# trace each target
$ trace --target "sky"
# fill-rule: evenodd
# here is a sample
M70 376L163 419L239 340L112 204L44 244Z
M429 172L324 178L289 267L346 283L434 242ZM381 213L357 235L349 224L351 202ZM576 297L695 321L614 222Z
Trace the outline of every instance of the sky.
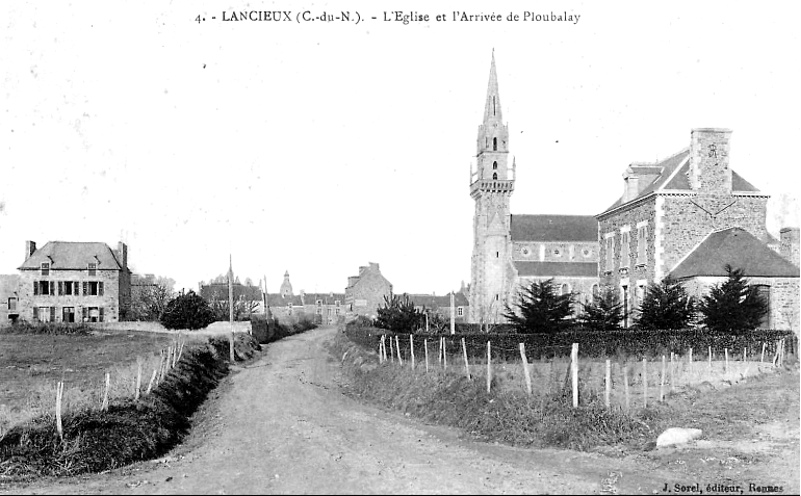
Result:
M24 241L80 241L127 242L133 271L170 277L186 290L227 271L230 254L239 279L266 277L268 290L276 293L287 270L295 290L343 292L348 278L369 262L377 262L397 292L443 294L470 280L473 202L469 195L469 169L475 161L477 131L483 115L491 56L495 53L502 110L510 132L510 152L517 161L517 180L511 202L512 214L599 214L623 193L622 173L629 163L662 159L688 146L692 128L719 127L732 129L730 164L740 175L769 195L768 229L776 235L781 226L799 226L797 141L800 134L798 2L777 2L763 9L746 2L527 2L364 2L203 2L146 0L138 2L71 3L3 2L0 13L0 273L13 273L22 262ZM249 10L290 10L293 22L223 21L222 16ZM314 16L358 12L362 22L295 22L303 10ZM453 11L502 15L504 21L453 21ZM533 15L573 15L573 21L522 21L527 7ZM402 6L404 14L430 15L429 21L384 21Z

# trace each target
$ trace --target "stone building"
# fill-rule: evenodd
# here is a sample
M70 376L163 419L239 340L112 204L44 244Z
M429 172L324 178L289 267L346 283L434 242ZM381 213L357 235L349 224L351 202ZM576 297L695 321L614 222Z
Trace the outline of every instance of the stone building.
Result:
M332 325L342 322L346 316L345 294L332 292L324 293L307 293L302 290L296 295L293 290L288 271L286 271L278 293L269 293L264 296L268 305L266 309L270 316L283 321L292 321L301 318L311 318L317 323L325 325Z
M476 170L470 170L470 194L475 203L468 321L475 323L502 322L506 304L513 304L520 287L538 281L553 279L560 292L576 292L578 301L587 300L598 283L598 241L597 220L592 215L512 215L509 207L515 184L516 161L509 159L510 142L508 126L503 122L494 55L493 53L483 120L478 129Z
M384 304L384 297L392 294L392 284L381 274L378 263L370 263L366 266L359 267L359 275L348 277L344 302L349 313L375 318L378 308Z
M469 301L467 295L462 291L454 293L454 307L451 306L451 297L450 293L442 296L423 294L408 294L409 298L414 305L416 310L423 312L427 310L438 314L445 319L449 321L451 314L451 309L453 308L454 319L456 323L460 323L467 322L469 311Z
M766 210L769 197L732 170L729 163L730 135L729 129L692 129L689 147L658 163L633 163L624 172L624 191L622 197L605 211L597 216L599 240L599 272L601 285L617 288L629 316L639 307L649 283L658 281L670 274L690 280L702 276L684 267L678 274L672 273L689 257L707 256L702 266L708 268L712 263L721 266L709 276L719 277L725 262L708 250L709 243L720 238L711 234L738 228L748 233L766 250L780 243L766 229ZM792 230L787 233L787 252L791 251ZM743 248L745 236L739 235L740 242L731 245ZM773 323L779 324L785 319L773 314ZM781 277L792 277L784 268ZM627 316L624 326L631 325L631 319ZM761 248L758 256L768 257Z
M35 241L26 241L25 261L20 267L17 308L19 319L34 322L117 322L125 319L131 303L131 274L127 262L127 246L120 241L116 250L101 242L73 242L51 241L38 250Z
M0 326L14 323L19 317L19 294L20 278L18 274L10 274L6 275L0 275Z

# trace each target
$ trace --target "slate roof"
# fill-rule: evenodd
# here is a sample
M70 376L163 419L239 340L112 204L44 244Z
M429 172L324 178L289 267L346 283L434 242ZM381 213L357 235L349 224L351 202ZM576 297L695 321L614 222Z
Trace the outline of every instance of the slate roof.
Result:
M512 241L558 242L580 242L585 241L594 242L598 241L598 222L594 216L576 215L511 215L511 235Z
M279 293L273 293L267 295L268 306L273 307L285 307L291 303L295 307L299 307L304 306L302 301L300 295L283 296Z
M321 300L322 305L334 305L337 300L343 305L345 301L345 293L304 293L302 298L306 305L316 305L317 300Z
M529 261L513 261L514 265L518 272L519 277L587 277L598 278L598 264L594 262L551 262Z
M428 308L450 308L450 293L443 295L415 294L408 294L409 298L413 302L415 306L420 306ZM457 292L454 296L455 306L460 307L458 306L466 307L470 305L465 294L461 292Z
M40 270L42 262L49 262L51 270L86 270L89 263L98 263L98 269L105 270L123 270L112 249L107 244L100 242L74 242L50 241L33 253L19 268L20 270L33 269Z
M689 180L689 147L662 161L652 165L638 164L629 167L640 176L639 193L632 201L642 198L656 191L670 190L685 191L692 191ZM758 189L732 170L732 190L736 192L760 192ZM619 199L604 211L601 215L623 204L623 195ZM656 170L661 171L654 176Z
M228 300L229 296L229 288L227 283L213 283L206 285L201 285L200 292L201 297L208 301L215 300ZM241 294L246 299L261 301L262 297L261 289L257 286L250 286L234 283L232 288L234 299L239 299Z
M725 230L714 232L709 235L683 260L670 273L674 278L679 279L702 276L727 276L724 266L728 264L737 269L743 269L746 277L799 277L799 268L792 264L748 232L740 228L731 228Z

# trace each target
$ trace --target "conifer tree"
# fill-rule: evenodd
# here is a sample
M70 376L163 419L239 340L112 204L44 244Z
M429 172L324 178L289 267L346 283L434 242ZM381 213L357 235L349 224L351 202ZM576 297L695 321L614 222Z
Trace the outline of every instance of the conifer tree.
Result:
M763 318L769 311L768 303L758 293L756 287L749 284L742 269L733 269L728 263L725 267L728 279L723 283L712 286L708 294L702 298L699 307L702 316L701 323L708 329L714 331L731 331L740 332L758 328Z
M679 329L686 328L694 319L696 305L694 299L688 295L681 283L668 276L663 279L658 283L649 283L645 295L639 309L639 314L635 320L635 326L644 329Z
M396 333L411 333L418 329L424 321L424 315L420 312L416 310L413 303L407 294L404 294L402 298L396 295L384 296L384 304L377 309L376 327L386 329Z
M623 304L620 300L618 293L613 287L604 287L598 293L594 294L591 301L586 303L582 303L582 312L577 319L580 324L592 330L603 330L618 329L623 318Z
M539 282L534 282L528 287L520 287L514 309L507 305L504 315L514 326L519 333L552 333L560 330L572 323L574 293L558 294L553 279L549 279Z
M191 330L204 328L216 320L213 311L205 300L200 296L190 290L188 293L179 295L168 303L159 321L168 329L189 329Z

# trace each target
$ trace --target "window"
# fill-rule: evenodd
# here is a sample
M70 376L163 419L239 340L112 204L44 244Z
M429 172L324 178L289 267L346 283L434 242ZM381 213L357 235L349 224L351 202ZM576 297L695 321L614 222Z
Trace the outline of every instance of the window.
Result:
M75 322L75 312L74 307L63 307L62 312L62 321L67 323L71 323Z
M646 225L638 227L638 236L637 259L637 265L643 265L647 263L646 247L647 245L647 235L648 229Z
M335 300L335 306L339 307L340 306L340 302L339 300Z
M462 317L464 313L464 309L462 306L458 306L460 307L457 307L457 316Z
M333 309L329 307L327 310L327 312L329 316L332 315L333 311Z
M34 320L38 320L40 322L55 322L55 307L33 307L33 316Z
M89 263L88 266L88 275L93 277L97 275L96 273L97 271L97 264L95 263Z
M639 308L644 300L646 288L646 284L638 284L635 295L635 308Z
M592 287L592 296L595 297L599 296L599 285L597 284L593 284Z
M41 265L41 275L44 276L49 276L50 264L51 263L46 262L42 262Z
M340 315L340 310L341 310L340 308L336 308L335 310L335 314L338 315Z
M69 281L58 281L58 295L69 295L78 294L77 287L77 282Z
M497 137L494 137L493 140L493 151L497 151Z
M496 251L496 258L499 258L499 253L500 252Z
M13 312L17 310L17 298L15 297L9 297L8 300L8 310L9 312Z
M83 307L82 312L82 320L85 322L104 322L104 308L100 307Z
M83 294L90 296L103 296L104 292L104 283L95 281L84 281L83 284Z
M606 238L606 271L611 272L614 268L614 259L615 239L613 235Z
M621 268L625 267L629 267L630 263L630 257L629 250L630 252L629 236L629 232L627 231L622 233L621 234Z
M34 295L55 295L55 281L34 281Z
M498 166L497 161L494 161L493 164L492 168L493 170L497 170Z
M570 293L570 288L568 284L567 283L563 283L560 288L560 295L565 295Z
M493 173L492 179L495 180L499 179L498 178L498 177L497 173Z
M757 293L763 300L767 305L768 312L763 316L759 327L762 329L771 329L771 319L770 312L771 314L770 302L771 304L770 297L771 287L767 285L755 285Z

